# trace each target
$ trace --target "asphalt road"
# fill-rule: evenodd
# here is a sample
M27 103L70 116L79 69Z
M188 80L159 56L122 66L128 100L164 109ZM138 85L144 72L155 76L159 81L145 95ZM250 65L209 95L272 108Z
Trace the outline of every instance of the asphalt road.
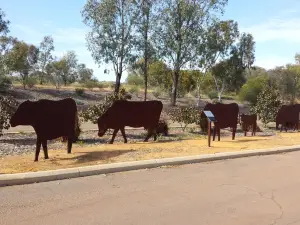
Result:
M189 165L178 167L145 170L59 181L21 186L6 187L0 188L0 224L51 225L85 224L89 225L93 224L102 225L110 224L131 225L227 225L295 225L300 224L300 180L299 176L300 166L300 152L286 154L246 158Z

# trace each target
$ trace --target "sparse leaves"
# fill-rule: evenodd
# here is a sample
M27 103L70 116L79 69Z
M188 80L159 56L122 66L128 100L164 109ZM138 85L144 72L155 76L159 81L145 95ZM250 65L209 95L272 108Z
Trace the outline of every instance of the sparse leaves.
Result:
M14 113L19 104L18 103L13 97L9 96L0 96L0 137L3 133L3 129L9 129L10 127L9 121L11 117Z
M190 124L197 123L199 123L200 119L200 114L199 110L195 107L191 106L187 107L182 107L176 106L178 107L173 107L167 112L169 116L173 122L178 122L180 125L183 131L185 131L186 127Z

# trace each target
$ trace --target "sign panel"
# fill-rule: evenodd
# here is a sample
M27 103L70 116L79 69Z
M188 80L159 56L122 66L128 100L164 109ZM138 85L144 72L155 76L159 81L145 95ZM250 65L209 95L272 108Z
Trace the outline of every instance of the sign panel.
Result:
M216 118L215 117L211 111L203 111L207 118L212 122L216 122Z

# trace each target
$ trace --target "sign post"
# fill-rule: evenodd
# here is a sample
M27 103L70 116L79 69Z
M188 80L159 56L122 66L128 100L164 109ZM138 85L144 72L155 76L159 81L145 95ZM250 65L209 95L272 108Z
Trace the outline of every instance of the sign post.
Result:
M211 124L213 121L213 123L217 122L215 118L215 117L211 111L203 111L203 112L207 118L208 124L208 147L211 147Z

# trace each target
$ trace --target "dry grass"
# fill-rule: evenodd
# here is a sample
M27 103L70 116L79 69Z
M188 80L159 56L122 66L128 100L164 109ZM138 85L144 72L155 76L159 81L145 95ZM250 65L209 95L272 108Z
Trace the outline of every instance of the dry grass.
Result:
M212 142L212 148L207 148L207 139L199 139L176 141L171 142L163 141L158 142L140 143L118 144L109 145L105 144L93 147L74 147L72 154L67 154L65 150L49 151L50 160L43 160L43 152L41 151L39 162L33 162L34 155L32 154L20 156L8 156L0 159L0 173L14 173L57 169L102 164L118 162L142 160L158 158L174 157L191 155L212 154L222 152L228 152L241 151L255 149L271 148L285 146L300 145L300 133L278 133L274 136L262 137L261 136L251 137L239 137L233 141L228 137L222 137L221 142Z

